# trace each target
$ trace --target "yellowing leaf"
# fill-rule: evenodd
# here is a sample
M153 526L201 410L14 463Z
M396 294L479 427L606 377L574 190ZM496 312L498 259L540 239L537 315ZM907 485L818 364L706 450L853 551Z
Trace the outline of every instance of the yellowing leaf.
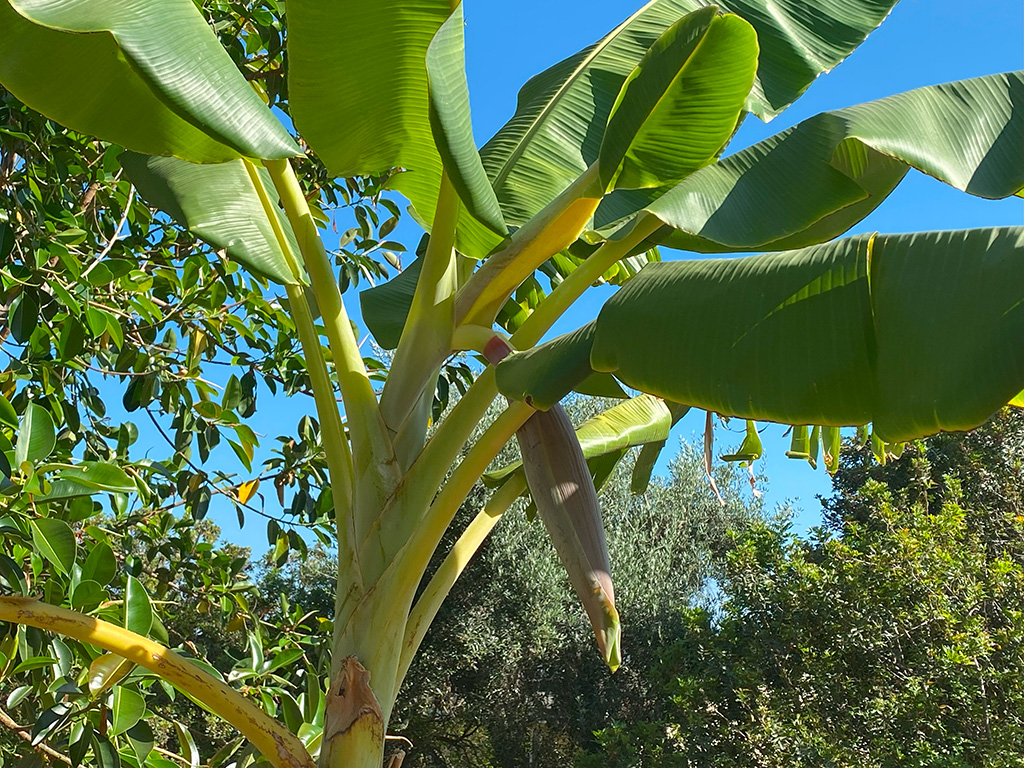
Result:
M134 664L113 653L105 653L90 663L88 681L89 690L95 697L107 690L125 678L133 668Z
M260 483L259 479L255 479L238 485L237 493L239 502L246 505L255 495L259 487Z

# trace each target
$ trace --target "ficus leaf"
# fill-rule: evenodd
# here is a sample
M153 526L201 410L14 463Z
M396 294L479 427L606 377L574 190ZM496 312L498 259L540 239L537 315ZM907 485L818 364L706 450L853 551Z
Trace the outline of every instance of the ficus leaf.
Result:
M135 725L125 731L125 733L140 764L144 766L147 758L153 749L156 741L152 729L144 719L138 721Z
M56 518L40 518L29 521L33 542L39 551L60 574L69 574L74 564L77 546L74 534L67 522Z
M117 561L110 546L103 542L99 542L94 545L82 566L82 579L95 581L102 585L110 583L117 571Z
M61 470L56 479L68 480L98 491L104 491L112 493L133 493L137 490L135 482L119 467L113 464L104 462L91 461L81 463L75 467Z
M52 418L46 409L34 403L29 403L21 419L16 443L15 462L18 466L27 461L32 462L38 462L48 457L55 447L55 431Z
M153 624L153 611L149 596L141 582L130 574L127 578L127 585L125 595L125 628L140 635L147 636Z
M253 480L245 482L239 485L237 490L239 503L246 504L255 496L260 484L260 480L258 478Z
M88 613L94 610L103 602L108 598L107 593L98 582L91 580L83 580L76 585L71 596L71 603L73 608L79 612Z
M18 427L18 419L17 414L11 403L4 395L0 394L0 423L13 427Z
M122 734L138 723L145 711L145 699L137 692L129 688L119 686L114 689L111 711L112 722L110 732L114 735Z
M115 685L126 677L134 667L132 663L113 653L106 653L96 658L89 666L88 686L91 694L97 697Z

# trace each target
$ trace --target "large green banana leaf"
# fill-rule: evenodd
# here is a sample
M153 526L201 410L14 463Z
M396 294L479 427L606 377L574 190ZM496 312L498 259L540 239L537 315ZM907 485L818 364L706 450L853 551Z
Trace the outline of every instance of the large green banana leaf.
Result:
M717 252L790 249L825 241L841 234L874 210L912 167L972 194L993 199L1017 194L1024 185L1024 72L1012 72L916 89L884 99L819 115L698 171L657 198L644 191L615 192L604 200L596 215L597 223L606 235L621 227L629 216L642 206L667 224L651 241L696 252Z
M296 276L276 236L242 160L214 165L200 165L169 157L152 157L126 151L120 157L125 172L147 202L165 212L196 235L256 273L282 284L305 282L301 272ZM293 258L299 251L291 226L278 207L273 208ZM259 178L270 200L278 200L272 181L264 168L258 168Z
M626 449L667 440L672 423L672 413L662 400L645 394L622 402L584 422L574 429L584 456L588 461L608 454L618 454ZM522 471L522 461L517 461L484 474L481 478L487 487L499 487L513 474Z
M440 172L440 159L434 147L428 118L428 91L425 55L432 38L451 13L449 0L345 0L327 3L319 0L291 0L287 6L290 108L297 129L332 172L339 176L385 173L395 166L408 169L410 173Z
M124 0L115 3L104 0L0 0L0 23L5 35L0 51L0 82L26 104L69 128L151 155L171 155L196 162L221 162L244 156L255 158L283 158L299 154L299 148L239 72L192 0Z
M438 30L427 49L426 57L430 102L429 113L435 144L443 159L443 164L461 200L471 215L503 238L508 234L497 199L483 168L473 136L470 112L469 92L465 69L464 22L462 4L459 4L448 19Z
M515 115L481 148L481 156L509 224L520 226L564 189L597 158L604 130L624 81L657 38L682 16L709 4L701 0L653 0L598 42L535 76L520 91ZM768 120L794 101L820 73L830 70L863 41L895 4L894 0L826 0L810 4L804 0L731 0L717 3L721 10L738 14L755 28L761 48L757 75L746 109Z
M658 38L626 80L609 117L598 159L601 179L606 188L639 188L660 187L685 177L709 162L723 147L733 133L755 75L758 50L756 33L744 19L732 14L718 16L713 5L684 16Z
M416 217L428 232L432 225L442 173L442 161L434 143L430 122L426 57L429 44L451 12L449 0L347 0L331 3L314 0L289 0L288 9L289 104L297 129L333 174L340 176L383 174L394 168L404 169L390 180L389 186L405 194L412 203ZM460 217L457 245L460 251L477 259L485 256L502 238L468 215Z
M359 298L362 317L377 344L388 351L398 347L409 313L422 265L422 257L418 257L391 280L359 292Z
M628 385L663 398L731 416L782 423L839 426L873 423L879 439L895 443L939 432L974 428L1021 391L1024 373L1024 227L1008 227L949 232L896 235L865 235L790 252L760 256L651 264L624 287L603 307L592 333L578 334L574 346L588 346L592 369L612 373ZM556 340L525 355L513 355L498 366L498 387L512 398L550 387L550 359L567 354L565 340Z

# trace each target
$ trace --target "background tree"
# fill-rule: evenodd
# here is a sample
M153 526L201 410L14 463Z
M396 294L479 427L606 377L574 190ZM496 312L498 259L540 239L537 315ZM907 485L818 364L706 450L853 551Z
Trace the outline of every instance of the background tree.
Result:
M726 601L720 614L699 609L684 612L686 627L678 639L664 646L664 659L651 670L660 682L660 717L640 723L623 722L600 733L603 750L580 759L580 765L819 766L1012 766L1024 759L1024 677L1024 520L1019 503L1024 484L1020 450L1024 421L1019 412L1003 412L976 433L944 435L911 445L900 459L869 469L866 453L852 450L836 475L836 492L828 501L832 529L818 529L809 542L794 536L785 524L759 523L738 534L721 584Z

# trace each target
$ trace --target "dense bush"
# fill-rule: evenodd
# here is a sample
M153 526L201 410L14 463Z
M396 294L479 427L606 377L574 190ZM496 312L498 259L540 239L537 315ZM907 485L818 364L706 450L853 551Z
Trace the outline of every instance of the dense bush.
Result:
M684 610L685 628L648 672L657 683L659 716L639 722L626 720L600 733L601 750L580 757L579 766L801 766L994 768L1021 764L1024 759L1024 524L1020 500L1024 485L1020 449L1024 423L1019 413L1004 413L971 435L943 435L913 446L886 467L870 467L865 452L850 451L835 479L836 494L826 501L829 524L804 541L781 522L762 522L736 534L722 586L725 601L720 614L701 608Z

